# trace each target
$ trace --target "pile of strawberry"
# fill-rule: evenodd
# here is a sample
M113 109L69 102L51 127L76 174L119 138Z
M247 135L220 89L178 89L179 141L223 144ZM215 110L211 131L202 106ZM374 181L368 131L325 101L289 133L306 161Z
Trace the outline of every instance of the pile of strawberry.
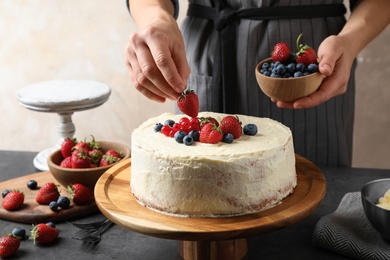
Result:
M232 143L234 139L238 139L243 133L249 135L256 135L257 131L257 126L253 124L247 124L243 128L238 116L228 115L223 118L220 122L215 118L210 117L206 118L202 117L198 117L199 101L198 97L193 90L188 90L183 92L177 103L179 109L189 117L182 117L177 123L171 119L166 120L164 123L157 123L154 128L155 132L161 132L166 136L174 138L178 142L187 145L191 145L196 142L215 144L221 142Z
M302 35L301 33L297 39L296 43L297 51L296 53L291 52L289 45L283 42L280 42L275 45L272 54L272 62L267 62L263 63L260 69L261 74L275 78L296 78L309 75L318 71L317 55L315 50L311 47L305 44L301 44L300 42Z
M93 136L91 142L82 141L78 142L76 138L67 138L62 142L61 147L61 152L63 159L60 164L61 167L68 168L88 168L101 167L109 165L117 162L123 158L122 151L108 150L104 153L99 143L96 142Z
M51 210L57 212L61 209L65 210L71 207L71 201L76 205L83 205L93 200L93 191L89 188L81 184L77 184L69 185L68 190L70 196L62 195L61 194L56 184L49 182L40 187L35 196L35 201L41 205L48 205ZM0 237L0 257L7 257L15 254L18 250L21 244L21 240L25 240L26 231L21 228L14 228L10 234L7 234ZM32 226L30 240L33 240L34 244L48 244L56 240L59 236L59 232L52 221L47 223L41 223ZM6 189L2 193L2 207L8 211L15 211L21 209L25 203L25 197L23 191ZM27 187L32 190L38 189L37 183L34 179L27 182Z
M22 241L26 239L26 230L19 227L15 227L11 233L4 235L0 237L0 257L3 258L11 256L15 254L18 250L20 246ZM41 223L32 226L30 238L28 239L33 240L33 244L47 244L51 243L57 239L59 235L59 230L55 226L54 222L50 222L46 223Z

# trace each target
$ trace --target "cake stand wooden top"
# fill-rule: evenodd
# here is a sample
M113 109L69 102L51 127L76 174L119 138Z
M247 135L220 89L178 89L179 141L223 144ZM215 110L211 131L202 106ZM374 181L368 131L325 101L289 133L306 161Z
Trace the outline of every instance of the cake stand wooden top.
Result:
M95 199L100 211L115 223L131 230L151 236L168 239L193 241L206 240L222 240L243 238L269 232L286 227L303 219L317 208L325 195L326 185L325 178L319 169L312 162L296 154L296 166L298 183L293 193L280 204L272 208L258 213L235 217L221 218L189 218L167 215L149 209L141 205L133 198L130 188L131 159L126 160L110 169L100 177L95 187Z

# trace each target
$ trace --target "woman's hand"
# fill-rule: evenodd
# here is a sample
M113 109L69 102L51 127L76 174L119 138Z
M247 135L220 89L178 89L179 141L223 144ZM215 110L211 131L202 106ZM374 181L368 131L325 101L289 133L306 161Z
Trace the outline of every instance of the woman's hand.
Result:
M180 94L186 87L186 82L190 72L185 53L183 38L177 24L172 17L172 21L168 21L161 19L151 23L151 24L142 28L137 32L130 35L128 44L125 49L125 61L128 72L135 88L148 98L157 102L165 102L166 99L177 100Z
M344 94L347 90L347 86L353 61L355 57L348 52L348 43L343 41L342 37L336 36L330 36L324 40L319 47L317 55L319 64L319 71L326 77L317 91L310 95L299 99L293 102L286 102L274 100L279 108L289 108L293 109L308 108L317 106L336 96Z

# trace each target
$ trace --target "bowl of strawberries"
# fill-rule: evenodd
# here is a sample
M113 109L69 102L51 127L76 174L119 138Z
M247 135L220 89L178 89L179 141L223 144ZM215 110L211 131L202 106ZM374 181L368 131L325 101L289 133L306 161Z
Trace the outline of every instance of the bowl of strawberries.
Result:
M324 77L319 71L318 67L316 51L308 45L299 43L302 35L298 36L296 44L298 51L295 53L291 51L290 46L284 42L280 42L275 45L272 52L272 56L258 63L255 70L256 78L260 88L268 97L279 101L292 102L298 99L309 95L317 91L322 82Z
M127 146L116 142L100 141L96 141L92 136L92 141L78 141L74 138L68 138L63 141L61 145L61 149L58 149L49 156L47 161L49 169L54 178L65 188L75 183L81 183L93 190L96 183L100 176L110 168L125 159L130 158L130 148Z

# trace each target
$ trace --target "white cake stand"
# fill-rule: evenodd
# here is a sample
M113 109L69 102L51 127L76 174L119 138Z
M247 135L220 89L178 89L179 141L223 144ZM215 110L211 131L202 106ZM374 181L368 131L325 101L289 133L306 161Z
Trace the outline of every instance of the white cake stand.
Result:
M57 113L60 117L60 124L58 128L58 132L61 137L54 147L48 148L38 153L33 162L35 167L42 171L48 171L47 160L48 156L54 151L60 148L61 143L64 139L73 137L75 133L75 126L72 121L72 114L75 112L91 109L99 106L106 102L111 94L111 90L107 85L91 80L54 80L52 81L40 82L24 87L17 92L16 96L20 104L26 108L40 112L46 112Z

